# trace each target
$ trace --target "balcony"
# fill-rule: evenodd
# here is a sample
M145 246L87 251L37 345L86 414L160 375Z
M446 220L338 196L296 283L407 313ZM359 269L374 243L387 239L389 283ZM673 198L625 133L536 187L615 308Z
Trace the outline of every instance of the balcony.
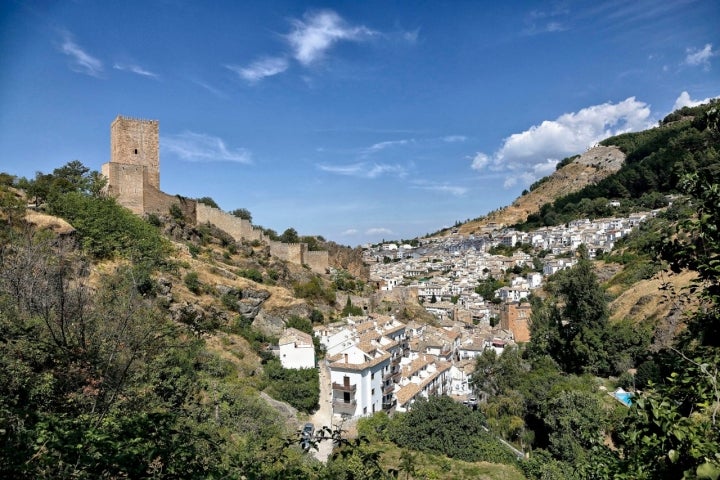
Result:
M395 383L391 382L389 384L384 386L383 389L383 393L384 395L388 395L392 393L394 390Z
M390 399L392 400L384 401L382 404L383 411L384 410L390 410L394 408L396 406L397 402L395 399Z
M357 401L353 400L346 402L341 399L335 399L332 404L333 406L333 413L341 414L354 415L357 407Z
M353 394L355 393L357 389L357 385L346 385L334 382L332 384L332 389L335 390L343 392L349 392Z

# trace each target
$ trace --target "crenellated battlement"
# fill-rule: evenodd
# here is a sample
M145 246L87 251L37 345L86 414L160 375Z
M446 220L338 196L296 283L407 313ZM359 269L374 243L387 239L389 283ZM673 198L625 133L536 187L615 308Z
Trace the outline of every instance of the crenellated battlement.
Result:
M151 213L166 215L174 204L180 208L186 220L194 224L210 223L225 231L236 240L259 241L269 245L271 255L289 262L301 265L307 265L316 273L325 273L329 265L327 252L309 252L306 243L286 243L271 241L266 238L262 229L254 227L250 221L236 217L230 214L191 199L167 194L160 190L159 161L159 121L129 117L118 115L111 124L111 151L110 162L102 165L102 173L108 180L106 192L117 199L119 203L139 215Z

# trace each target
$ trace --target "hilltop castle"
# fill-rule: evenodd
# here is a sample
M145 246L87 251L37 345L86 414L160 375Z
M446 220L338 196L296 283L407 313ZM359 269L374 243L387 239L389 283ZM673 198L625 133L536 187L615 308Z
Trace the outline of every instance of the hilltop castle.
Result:
M258 241L269 245L271 255L289 262L309 266L315 273L325 273L329 264L328 251L309 251L306 243L289 244L268 240L264 235L262 230L253 226L248 220L239 218L191 199L167 194L160 190L159 131L159 122L155 120L146 120L117 116L111 125L111 161L102 165L102 173L109 180L106 189L108 194L116 198L119 203L139 216L152 213L166 215L174 204L179 207L188 221L194 224L211 223L230 234L235 240Z

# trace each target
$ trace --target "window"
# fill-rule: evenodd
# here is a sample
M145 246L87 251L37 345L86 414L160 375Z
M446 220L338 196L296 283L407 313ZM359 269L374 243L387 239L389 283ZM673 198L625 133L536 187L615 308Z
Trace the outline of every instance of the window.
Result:
M375 375L373 371L371 374L371 380L374 379Z
M138 154L138 149L134 149L134 154Z

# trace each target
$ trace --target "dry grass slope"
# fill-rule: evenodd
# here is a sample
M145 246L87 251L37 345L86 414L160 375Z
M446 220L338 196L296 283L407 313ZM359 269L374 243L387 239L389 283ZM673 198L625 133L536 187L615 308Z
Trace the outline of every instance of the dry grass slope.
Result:
M538 212L543 204L551 202L560 197L579 190L587 185L595 183L618 171L624 162L625 156L617 147L596 146L585 152L578 158L551 174L545 182L532 191L516 199L511 205L497 210L478 220L468 222L459 227L458 233L465 235L477 232L491 223L499 225L511 225L525 221L529 215Z

